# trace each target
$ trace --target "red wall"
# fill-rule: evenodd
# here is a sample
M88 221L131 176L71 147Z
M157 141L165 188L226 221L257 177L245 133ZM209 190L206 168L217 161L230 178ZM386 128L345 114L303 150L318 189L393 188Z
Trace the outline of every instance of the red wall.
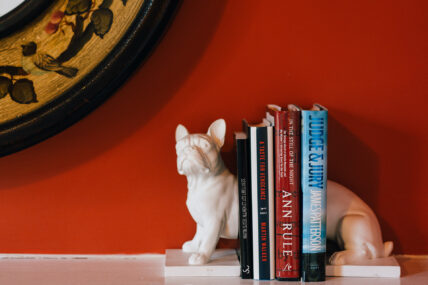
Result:
M427 117L424 111L428 86L427 1L269 1L194 1L184 2L170 30L150 58L110 100L83 120L60 134L27 150L0 159L0 253L114 253L161 252L166 248L176 248L193 236L194 224L185 207L186 180L176 172L174 131L178 123L183 123L192 132L205 132L211 122L220 117L226 118L228 129L224 150L227 164L233 167L232 132L240 129L242 117L254 120L261 118L266 103L286 104L291 102L305 106L317 101L330 109L329 144L329 177L350 187L372 206L379 217L385 240L394 240L396 253L428 253L427 193L428 155Z

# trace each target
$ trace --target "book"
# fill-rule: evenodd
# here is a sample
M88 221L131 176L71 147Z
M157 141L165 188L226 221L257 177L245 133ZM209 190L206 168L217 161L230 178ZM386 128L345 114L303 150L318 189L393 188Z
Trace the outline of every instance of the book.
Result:
M241 278L246 279L253 279L253 266L252 233L251 204L251 177L249 161L249 140L247 134L243 132L237 132L235 135L237 162L237 176L239 196L239 235L240 247L239 252L241 271Z
M315 103L311 110L303 110L301 120L302 129L301 136L301 150L302 156L301 160L302 214L302 280L305 282L325 280L326 260L326 213L327 169L327 145L328 113L327 109Z
M276 256L276 279L283 281L295 281L300 280L300 183L300 133L301 127L300 123L301 109L295 105L288 105L285 110L276 105L268 105L266 117L269 121L274 122L275 152L275 234L276 244L275 248Z
M251 125L244 121L249 138L250 144L251 185L252 220L253 238L253 266L254 270L253 275L254 279L261 280L271 280L275 278L274 259L275 261L274 242L274 193L273 160L273 128L269 122L264 119L263 123Z

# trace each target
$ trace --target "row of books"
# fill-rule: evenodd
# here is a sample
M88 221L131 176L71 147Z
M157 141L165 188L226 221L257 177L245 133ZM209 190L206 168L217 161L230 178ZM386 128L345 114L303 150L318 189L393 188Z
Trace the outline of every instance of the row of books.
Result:
M240 250L241 276L246 279L269 280L275 279L286 280L321 281L325 280L326 241L326 192L327 160L327 109L315 103L311 110L303 110L295 105L289 105L284 109L275 105L268 105L266 114L261 123L255 124L243 120L243 132L235 133L237 157L237 169L240 210Z

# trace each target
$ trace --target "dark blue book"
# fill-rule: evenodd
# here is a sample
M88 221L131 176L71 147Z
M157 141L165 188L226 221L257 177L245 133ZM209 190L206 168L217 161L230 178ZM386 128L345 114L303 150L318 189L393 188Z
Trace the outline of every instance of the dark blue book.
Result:
M262 124L250 125L246 124L247 126L250 143L251 187L252 218L253 240L253 251L254 279L261 280L271 280L275 278L275 239L274 232L275 228L274 219L274 195L273 140L273 127L268 121L264 120Z
M311 110L302 110L302 117L301 148L302 159L301 163L302 203L302 280L305 282L316 282L325 280L326 254L326 218L327 164L327 140L328 114L327 109L317 104L315 104Z
M247 134L243 132L235 133L236 150L237 158L237 176L239 196L239 236L240 246L239 253L241 269L241 277L244 279L253 279L253 267L252 230L251 207L251 178L249 144L249 140Z

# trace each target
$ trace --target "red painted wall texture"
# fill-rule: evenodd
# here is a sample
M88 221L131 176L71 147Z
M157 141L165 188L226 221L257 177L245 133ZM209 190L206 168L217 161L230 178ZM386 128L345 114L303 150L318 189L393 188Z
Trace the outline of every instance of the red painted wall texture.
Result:
M121 253L162 252L166 248L176 248L193 236L195 226L185 206L186 180L176 172L174 131L178 123L183 123L192 132L205 132L211 122L218 118L226 118L228 130L224 150L226 163L233 168L233 132L240 129L242 118L256 120L261 117L266 103L288 104L292 102L306 107L315 102L328 106L330 112L329 141L329 177L351 188L371 206L379 217L385 240L394 240L396 253L428 254L427 190L428 158L428 137L426 108L428 85L428 6L426 1L244 1L194 1L184 2L168 33L149 59L112 98L90 115L62 133L31 148L0 159L0 253Z

